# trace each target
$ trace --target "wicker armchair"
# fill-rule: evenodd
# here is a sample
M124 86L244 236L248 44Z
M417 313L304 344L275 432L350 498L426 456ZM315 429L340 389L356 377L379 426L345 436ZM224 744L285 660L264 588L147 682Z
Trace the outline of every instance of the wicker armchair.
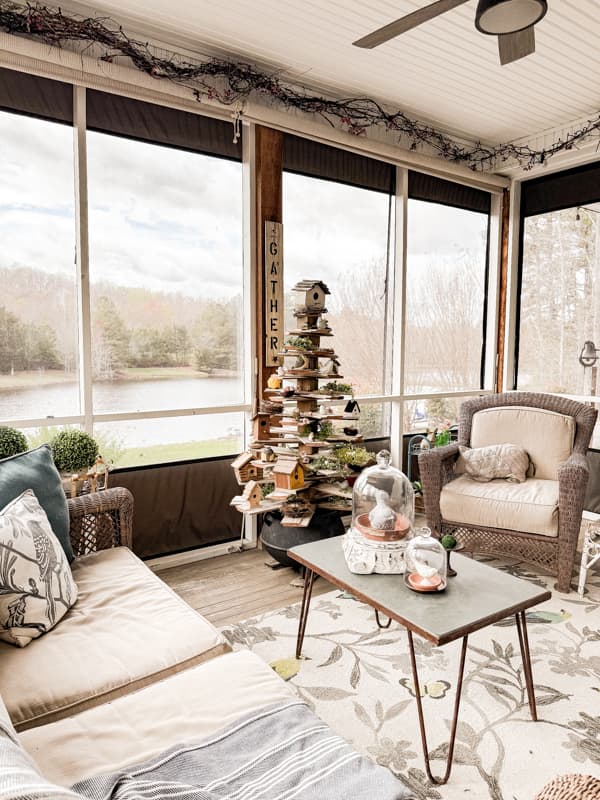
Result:
M437 535L452 534L472 550L516 557L539 566L557 576L557 590L569 592L589 472L586 455L598 412L591 407L565 398L535 393L515 392L486 396L466 401L461 405L458 442L419 454L419 464L427 523ZM478 442L472 442L473 419L478 412L511 407L542 410L571 417L575 423L571 455L558 465L554 478L558 480L558 511L557 534L547 535L500 527L486 527L459 519L444 519L439 503L445 486L459 477L454 469L459 453L459 446L481 446ZM508 442L507 434L500 425L496 443Z
M70 519L70 537L75 557L122 545L132 548L133 496L127 489L119 487L80 496L68 500Z

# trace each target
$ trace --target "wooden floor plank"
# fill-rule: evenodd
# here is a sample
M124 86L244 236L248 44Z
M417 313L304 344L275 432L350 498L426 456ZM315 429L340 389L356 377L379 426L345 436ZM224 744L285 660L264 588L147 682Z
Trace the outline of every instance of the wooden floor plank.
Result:
M292 586L290 582L300 575L290 568L271 569L263 563L270 558L264 550L254 549L229 554L162 570L154 568L157 574L164 581L189 604L217 626L224 626L299 602L302 598L302 588ZM329 591L335 588L320 578L314 584L313 597Z

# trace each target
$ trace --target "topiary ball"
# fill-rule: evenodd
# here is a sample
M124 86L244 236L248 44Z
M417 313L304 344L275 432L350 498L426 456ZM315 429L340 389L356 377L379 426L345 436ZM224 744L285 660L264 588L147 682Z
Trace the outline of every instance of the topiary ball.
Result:
M28 442L23 432L11 427L4 426L0 426L0 458L5 458L13 456L28 450Z
M455 537L449 534L445 534L440 540L442 545L445 549L450 550L456 547L457 541Z
M86 470L94 463L99 451L97 442L88 434L82 431L74 429L67 429L58 433L49 440L55 465L59 471L71 474Z

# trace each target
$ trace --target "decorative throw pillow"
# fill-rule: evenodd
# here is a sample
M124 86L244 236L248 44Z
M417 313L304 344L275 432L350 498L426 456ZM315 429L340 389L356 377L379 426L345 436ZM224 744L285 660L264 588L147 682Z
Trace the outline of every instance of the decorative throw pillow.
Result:
M59 540L70 562L74 557L69 535L69 514L67 501L62 485L60 475L54 464L50 447L46 444L33 450L0 460L0 509L28 489L32 490L46 514L54 533Z
M476 481L485 482L500 478L519 483L525 482L530 461L528 453L521 447L511 444L498 444L479 448L468 448L463 446L459 447L465 472Z
M65 554L57 538L52 531L46 514L32 491L27 490L0 511L0 639L22 648L55 626L77 599L77 589Z

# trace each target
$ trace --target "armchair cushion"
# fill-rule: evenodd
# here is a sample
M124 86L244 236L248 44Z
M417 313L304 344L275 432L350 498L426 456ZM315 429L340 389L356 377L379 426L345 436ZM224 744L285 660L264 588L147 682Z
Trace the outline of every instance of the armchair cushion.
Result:
M459 522L469 526L510 530L556 537L558 533L558 514L559 486L558 481L531 478L522 483L516 484L497 479L486 483L476 481L467 475L462 475L446 484L442 490L440 500L440 508L443 521Z
M576 424L573 417L540 408L517 406L505 406L481 409L473 415L470 440L469 444L473 449L496 444L512 443L518 445L527 451L535 468L535 477L540 479L557 480L558 467L572 454Z
M32 491L27 490L0 511L0 551L2 555L0 573L0 639L19 647L25 647L34 639L39 637L55 626L77 599L77 591L66 556L58 540L52 531L47 516Z
M460 457L455 466L455 472L465 472L473 479L482 482L487 482L493 479L504 479L514 482L521 483L525 481L530 462L529 456L525 450L517 445L507 444L500 444L477 448L468 448L460 445Z

